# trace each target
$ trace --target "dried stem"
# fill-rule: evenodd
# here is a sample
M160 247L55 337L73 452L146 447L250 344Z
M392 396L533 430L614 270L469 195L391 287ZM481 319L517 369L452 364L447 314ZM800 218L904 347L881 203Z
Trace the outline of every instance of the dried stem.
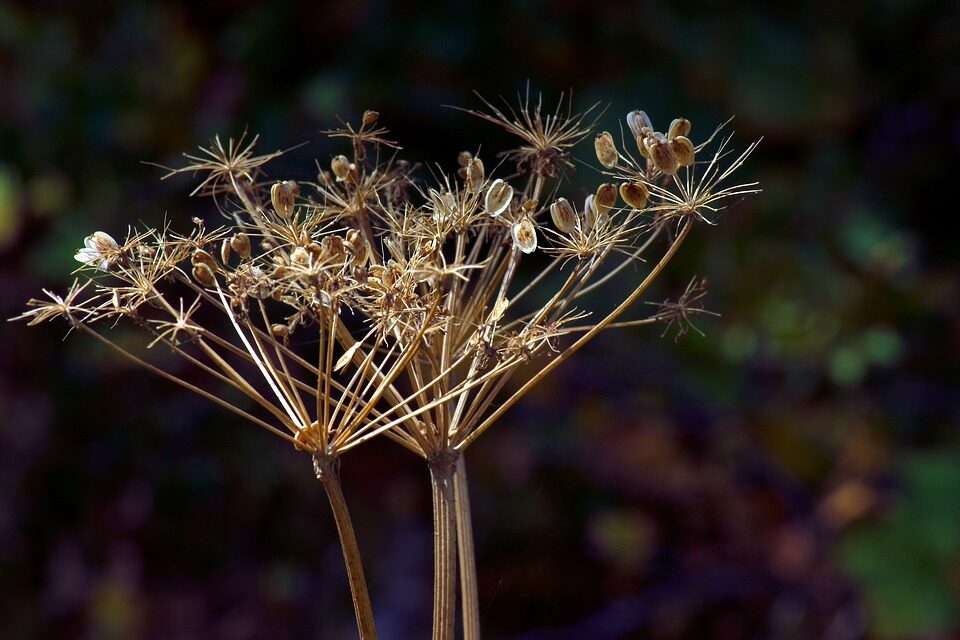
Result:
M456 506L454 484L455 463L451 456L440 456L429 460L432 491L434 526L434 581L433 640L453 640L455 634L456 600L457 548L455 543L456 533Z
M479 606L478 591L469 491L464 456L460 453L456 458L454 486L456 513L456 528L459 562L462 601L463 633L464 640L480 640Z

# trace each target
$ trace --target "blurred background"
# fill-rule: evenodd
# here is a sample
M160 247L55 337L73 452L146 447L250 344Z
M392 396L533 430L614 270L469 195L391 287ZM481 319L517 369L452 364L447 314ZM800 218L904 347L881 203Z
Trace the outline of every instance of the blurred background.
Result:
M308 179L340 149L318 132L374 108L411 158L453 163L457 151L483 146L486 158L512 144L498 129L441 105L480 106L473 92L512 99L529 84L551 105L570 88L576 108L609 104L600 125L615 131L626 111L643 107L659 126L682 114L692 120L696 140L732 115L738 147L764 136L739 178L760 180L764 192L729 209L716 228L700 227L651 294L654 301L677 295L695 273L711 279L707 307L721 314L678 342L654 328L607 332L563 366L469 451L483 627L490 639L935 639L960 637L960 282L954 189L960 138L960 4L916 1L799 3L787 10L764 3L525 1L510 5L464 0L442 4L364 0L333 2L37 2L0 3L0 316L11 317L43 287L64 290L83 236L98 228L122 237L129 224L189 226L193 214L216 220L208 202L189 198L189 177L160 181L162 170L211 137L259 133L263 152L308 143L267 168L275 177ZM4 638L355 638L346 582L328 506L305 456L208 403L125 364L59 323L35 328L0 322L0 636ZM365 560L383 639L427 637L432 571L429 489L424 465L384 440L345 456L342 469ZM596 184L592 145L586 141L571 192Z

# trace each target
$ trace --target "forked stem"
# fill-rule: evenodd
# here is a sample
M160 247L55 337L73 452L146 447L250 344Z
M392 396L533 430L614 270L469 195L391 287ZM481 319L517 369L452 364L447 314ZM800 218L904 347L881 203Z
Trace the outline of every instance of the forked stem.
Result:
M453 640L455 636L457 555L456 536L456 511L454 483L455 459L448 455L442 455L429 460L432 490L434 525L434 579L433 640Z
M334 458L318 455L314 457L314 469L324 488L332 509L339 536L356 617L360 640L376 640L377 636L371 604L362 565L360 553L351 519L342 490Z
M454 481L454 486L456 513L456 528L462 601L463 633L464 640L480 640L479 601L469 493L464 456L460 453L456 458Z

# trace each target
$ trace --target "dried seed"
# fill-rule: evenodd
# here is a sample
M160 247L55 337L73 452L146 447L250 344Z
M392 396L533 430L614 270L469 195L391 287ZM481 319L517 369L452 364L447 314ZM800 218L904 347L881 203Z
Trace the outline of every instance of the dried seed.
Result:
M379 118L379 112L372 110L365 110L362 116L362 125L366 127L376 124Z
M472 158L468 163L466 167L466 180L471 189L476 190L483 181L485 174L483 162L480 158Z
M681 135L671 140L670 145L677 159L679 166L688 166L692 164L694 160L695 150L693 143L686 137Z
M551 217L554 224L559 231L566 233L571 233L575 228L577 224L577 218L576 213L572 206L566 198L561 197L550 206Z
M458 155L458 165L461 167L467 167L472 158L471 152L467 151L461 151Z
M203 263L195 264L192 270L192 275L197 282L206 287L215 287L216 282L213 270L208 265Z
M652 143L648 145L651 160L656 168L665 175L675 175L679 166L677 158L669 142L654 138Z
M581 226L586 233L591 233L595 226L599 216L599 212L594 200L595 200L594 194L591 194L586 197L582 214L583 218Z
M228 264L231 254L231 250L230 239L224 238L221 244L221 250L220 252L221 260L224 265Z
M649 191L644 183L636 182L631 183L621 183L619 191L621 197L625 203L634 209L642 209L646 207L649 197Z
M608 131L603 131L596 136L595 141L595 150L598 161L605 167L609 169L615 167L618 162L618 153L612 136Z
M353 167L347 157L341 154L334 157L331 161L331 170L338 182L346 180L349 175Z
M515 246L521 250L524 254L529 254L535 251L538 243L537 240L536 228L531 218L525 216L523 219L511 226L511 232Z
M297 246L291 253L290 260L295 264L302 266L306 266L309 262L310 257L308 252L303 247Z
M243 259L249 258L251 253L251 246L249 236L242 232L237 232L230 240L230 244L233 250Z
M288 326L283 324L272 324L271 327L271 332L274 337L279 338L285 338L289 336L290 330Z
M201 264L207 266L211 271L215 271L217 268L217 263L211 254L201 249L196 249L192 255L191 260L192 265L196 266Z
M612 207L616 204L617 196L617 189L612 183L604 183L598 187L594 195L594 204L599 214L603 215L607 214Z
M688 136L691 129L691 122L685 118L677 118L672 121L668 130L667 139L671 141L680 136Z
M487 214L493 217L499 216L509 205L512 200L514 193L513 187L501 179L497 179L489 186L485 199L485 210Z
M284 218L289 218L294 209L295 203L295 195L294 190L290 185L290 181L285 182L277 182L271 188L271 201L274 209L277 214Z
M635 110L627 113L626 120L629 128L635 139L644 137L646 131L652 131L653 127L650 119L644 111L640 110Z

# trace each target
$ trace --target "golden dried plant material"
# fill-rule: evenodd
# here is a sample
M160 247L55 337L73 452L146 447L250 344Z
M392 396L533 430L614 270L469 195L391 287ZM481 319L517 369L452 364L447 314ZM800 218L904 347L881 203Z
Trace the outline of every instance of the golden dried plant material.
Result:
M294 210L296 193L299 190L293 186L297 184L292 181L278 181L270 188L271 202L275 212L280 216L288 219Z
M458 165L462 168L466 168L469 163L473 157L471 152L467 151L460 151L457 159Z
M670 147L677 159L678 164L682 167L691 165L694 161L695 152L695 148L691 141L686 137L681 135L676 137L669 141Z
M243 259L245 260L249 258L251 254L251 245L249 237L245 232L236 232L230 239L230 245L235 252Z
M538 241L535 225L530 217L524 216L519 222L515 223L511 226L511 232L514 244L521 251L526 254L532 253L537 249Z
M380 116L379 112L372 110L365 110L362 116L362 125L365 127L370 127L374 125L378 122Z
M270 326L271 332L274 337L282 339L288 337L290 333L290 328L285 324L275 323Z
M514 193L513 187L501 179L495 179L488 188L485 198L484 203L485 212L492 217L496 217L505 211L512 201Z
M605 167L609 169L615 167L618 163L619 159L617 150L612 135L607 131L603 131L596 136L595 141L595 151L598 161Z
M585 199L582 215L582 219L581 228L588 234L592 232L599 218L599 213L598 208L595 203L595 198L594 194L589 194Z
M192 270L193 278L200 284L206 287L211 288L215 286L216 282L214 272L206 263L195 263Z
M224 265L228 265L231 255L231 247L229 238L224 238L221 244L220 253L221 261Z
M110 267L119 255L119 245L113 237L103 231L96 231L84 239L84 247L75 254L74 259L87 265L94 265L99 269L105 271Z
M469 160L469 161L465 168L466 181L471 190L475 191L479 188L483 181L485 176L484 166L482 160L478 157Z
M667 139L672 140L680 136L688 136L691 130L691 122L685 118L677 118L672 121L668 130Z
M607 214L616 203L617 197L617 189L612 183L603 183L597 189L594 195L594 204L599 214L603 215Z
M551 219L558 230L564 233L571 233L576 228L577 222L577 216L573 207L566 198L560 197L550 206Z
M216 271L217 267L217 263L212 255L204 250L198 248L192 253L191 260L192 265L206 265L211 271Z
M296 246L290 254L290 259L292 263L301 266L305 266L309 264L310 259L310 255L305 248L301 246Z
M627 205L634 209L644 209L647 205L649 198L649 190L642 182L625 182L620 185L619 192L621 197Z
M647 145L651 160L655 168L665 175L671 176L677 173L679 166L677 157L668 141L657 138L652 138L652 142Z
M346 156L341 154L334 157L331 161L331 170L338 182L344 181L349 177L352 168L352 164Z
M653 131L653 126L651 121L647 114L641 110L635 110L628 113L626 117L626 121L634 139L640 140L645 137L648 133Z

